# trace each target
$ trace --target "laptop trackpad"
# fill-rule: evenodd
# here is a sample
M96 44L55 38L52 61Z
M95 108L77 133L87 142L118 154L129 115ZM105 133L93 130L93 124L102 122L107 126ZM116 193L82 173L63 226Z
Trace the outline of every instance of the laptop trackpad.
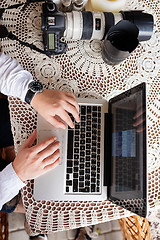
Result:
M66 148L65 150L66 146L67 128L65 130L56 128L51 125L51 124L47 122L40 116L38 116L38 126L37 137L38 143L39 143L53 136L56 136L56 141L59 141L60 143L60 165L66 159L64 159Z

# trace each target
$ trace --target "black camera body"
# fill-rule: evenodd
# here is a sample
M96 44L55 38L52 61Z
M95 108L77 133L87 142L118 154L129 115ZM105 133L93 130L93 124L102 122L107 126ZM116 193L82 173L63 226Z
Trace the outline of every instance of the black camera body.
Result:
M64 14L60 11L58 9L56 5L52 2L47 1L49 2L42 4L42 16L41 14L42 22L43 40L44 46L44 50L47 54L48 55L55 55L60 54L66 52L67 48L67 44L66 43L61 41L60 39L63 37L65 29L65 18Z

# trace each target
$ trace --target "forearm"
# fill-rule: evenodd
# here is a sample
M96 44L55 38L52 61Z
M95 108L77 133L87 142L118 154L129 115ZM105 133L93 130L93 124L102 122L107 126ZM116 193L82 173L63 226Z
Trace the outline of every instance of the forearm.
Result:
M16 196L21 188L25 186L25 185L19 178L16 174L12 166L12 163L8 165L4 170L0 172L0 210L4 204L10 200L15 196Z
M20 98L23 102L24 101L26 93L28 89L28 85L33 79L32 75L27 71L23 69L19 63L16 60L12 59L4 54L5 53L0 53L0 92L8 96L12 96Z

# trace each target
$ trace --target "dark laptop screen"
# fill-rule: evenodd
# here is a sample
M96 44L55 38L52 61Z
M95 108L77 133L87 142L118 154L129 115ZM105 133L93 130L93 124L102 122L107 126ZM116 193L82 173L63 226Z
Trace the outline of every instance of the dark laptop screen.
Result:
M111 177L110 198L123 207L144 217L146 213L146 105L145 88L145 84L143 83L116 97L110 100L109 105L109 111L112 117L112 134L111 170L112 172Z

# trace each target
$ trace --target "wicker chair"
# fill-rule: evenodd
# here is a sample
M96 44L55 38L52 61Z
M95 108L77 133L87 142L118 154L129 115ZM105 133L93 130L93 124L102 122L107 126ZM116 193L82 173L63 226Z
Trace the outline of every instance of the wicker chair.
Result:
M126 240L152 240L149 224L147 220L147 219L141 217L137 215L135 215L130 217L119 219L119 222L123 236L123 239Z
M8 240L8 214L6 213L0 212L0 240ZM3 154L3 150L4 149L0 148L0 156L3 156L4 152Z
M8 214L6 213L0 213L0 240L8 240Z

